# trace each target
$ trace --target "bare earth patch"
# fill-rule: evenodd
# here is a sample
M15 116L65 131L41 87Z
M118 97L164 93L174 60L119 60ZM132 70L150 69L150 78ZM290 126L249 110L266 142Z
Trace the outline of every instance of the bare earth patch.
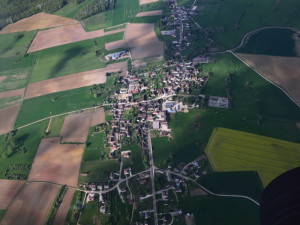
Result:
M56 197L57 193L61 186L51 184L41 183L29 183L24 186L20 192L16 197L16 198L9 207L4 216L1 222L1 225L38 225L45 224L49 212Z
M53 27L69 25L78 23L78 21L76 20L71 19L55 15L49 14L48 14L41 12L30 17L26 18L23 19L7 26L0 31L0 34L10 33L17 32L27 31L40 29L44 29Z
M141 12L136 15L136 17L140 17L151 16L157 16L162 15L162 10L155 10L153 11Z
M126 48L127 47L126 44L124 40L119 40L121 41L110 42L105 44L105 49L109 51L122 48Z
M25 88L21 88L23 89L9 90L11 91L0 92L0 98L5 98L19 96L23 96L25 91Z
M103 36L107 35L122 32L126 30L124 28L107 32L104 32L104 30L98 30L90 32L86 32L82 26L81 24L73 24L71 25L63 26L50 29L41 31L38 32L31 45L28 51L28 53L44 49L71 43L85 40Z
M36 97L48 94L53 93L69 90L82 87L90 86L94 84L100 84L106 82L106 73L111 72L118 72L123 70L125 66L126 62L122 62L118 63L110 64L105 68L102 68L94 70L69 75L51 79L38 82L29 84L26 91L25 99Z
M244 60L249 66L253 68L260 73L265 77L273 82L279 86L287 92L294 100L296 102L300 105L300 93L299 89L300 85L300 58L292 57L282 57L261 55L237 54L240 58Z
M144 59L156 56L160 56L164 54L164 49L163 42L159 41L154 30L154 24L128 24L127 27L125 35L125 40L130 48L131 50L131 54L133 59Z
M141 5L146 4L157 2L160 0L139 0L139 4Z
M68 189L67 193L66 193L62 202L58 210L54 221L54 225L64 225L65 223L66 218L69 210L69 208L71 204L73 196L75 192L75 190L73 189Z
M25 183L25 181L9 180L4 180L0 179L0 209L6 209L15 196Z
M294 34L293 37L293 38L295 42L295 50L297 54L298 57L300 57L300 31L296 31L298 32Z
M207 192L206 192L200 188L196 189L190 191L190 196L200 196L207 195Z
M0 111L0 134L2 134L10 131L13 129L14 123L18 114L20 107L21 104L15 104L15 105L5 108L1 110Z
M7 76L1 76L0 79L0 83L6 80L7 78Z
M96 108L98 109L94 109L91 121L91 127L93 127L103 123L105 123L105 115L104 108Z
M65 143L82 143L86 142L87 137L90 126L93 113L93 110L89 110L84 112L76 114L69 115L65 118L63 126L61 132L62 142Z
M83 152L84 145L78 144L60 144L61 137L56 137L54 138L48 138L42 139L36 156L34 160L30 174L28 180L31 181L46 181L76 187L77 185L79 171Z

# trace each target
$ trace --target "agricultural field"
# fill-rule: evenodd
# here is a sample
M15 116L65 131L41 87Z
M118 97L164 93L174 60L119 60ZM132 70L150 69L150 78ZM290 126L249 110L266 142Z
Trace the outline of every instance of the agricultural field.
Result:
M88 135L89 128L91 127L91 121L93 113L93 110L89 110L87 111L75 114L72 114L65 117L65 120L61 131L62 143L85 143Z
M89 131L89 135L86 144L86 146L83 157L83 161L91 161L103 159L107 157L109 153L109 149L104 146L107 144L107 140L106 136L104 132L98 133L94 132L95 128L96 127L92 127Z
M14 198L19 191L23 186L25 183L24 181L6 180L4 180L0 179L0 209L6 209L10 203Z
M24 92L25 92L25 88L21 88L23 89L17 89L8 91L0 92L0 99L14 97L18 97L23 96Z
M67 193L66 193L62 202L57 212L54 222L55 225L64 225L66 220L69 209L74 195L75 191L74 189L68 189Z
M143 59L163 55L164 49L163 44L164 46L163 42L159 41L154 30L154 24L128 24L127 27L125 35L125 40L130 48L131 48L131 54L133 59Z
M98 108L94 109L91 121L91 127L92 127L105 123L105 115L104 108Z
M83 28L81 24L76 24L72 25L64 26L41 31L38 32L28 50L28 53L37 51L53 47L81 41L91 39L97 38L121 32L124 32L124 29L120 29L106 32L105 33L103 29L101 30L86 32Z
M281 1L279 5L273 0L258 1L249 3L247 0L236 1L232 0L212 2L213 1L204 0L206 1L197 2L199 13L194 17L201 27L213 27L222 28L223 31L218 31L213 35L216 42L226 48L232 48L239 43L245 33L260 27L273 26L299 27L300 21L300 15L299 10L300 6L300 2L296 0L293 0L286 2Z
M136 15L136 17L140 17L151 16L158 16L162 15L162 10L153 10L155 11L151 11L141 12Z
M81 3L77 5L76 3L70 2L66 5L60 9L55 12L54 14L59 16L66 17L73 19L76 19L76 14L81 10L87 6L93 0L86 0Z
M48 128L47 131L48 131L47 135L48 139L50 137L59 137L60 135L63 124L64 123L65 115L60 116L54 117L50 119L47 127Z
M257 171L264 186L265 187L275 178L281 174L300 165L300 144L285 141L281 140L238 131L221 128L215 128L205 150L207 156L213 169L218 172L225 171Z
M15 200L10 205L5 214L1 222L1 225L20 224L27 224L38 225L43 224L47 221L47 217L50 210L58 192L61 186L51 184L41 183L29 183L31 184L26 184L18 194Z
M105 62L96 55L96 51L103 51L105 43L120 40L123 38L123 33L114 34L90 40L83 41L60 46L47 49L36 52L37 56L35 64L30 77L30 83L36 82L57 77L65 75L68 75L87 71L105 67ZM36 53L31 53L30 55Z
M0 98L0 110L2 109L6 109L11 106L16 105L22 102L23 96L12 96L14 97L10 97ZM0 94L1 96L1 92Z
M139 0L139 4L141 5L153 3L160 1L158 0Z
M60 144L61 137L57 138L47 138L42 140L32 166L32 168L28 180L31 181L45 181L65 185L76 187L79 172L80 164L82 157L83 153L84 145L74 144Z
M0 34L10 33L35 30L41 29L45 29L53 27L63 26L78 23L78 21L67 18L66 18L59 16L48 14L41 12L30 17L20 20L17 22L9 25L4 28L0 31Z
M124 40L119 40L121 41L110 42L105 44L105 49L109 51L117 49L120 49L127 48L127 46Z
M152 139L153 143L154 157L155 165L159 167L166 167L168 158L176 162L189 162L200 156L203 152L206 144L215 127L221 127L243 131L294 142L300 142L299 131L295 124L299 121L300 109L279 89L265 80L244 64L232 55L224 55L216 57L215 63L211 64L203 65L201 69L205 72L210 73L209 81L203 92L204 95L213 96L227 96L225 79L230 75L231 79L230 87L230 93L232 100L232 108L228 110L208 107L193 109L188 113L177 113L175 117L171 117L170 125L172 129L172 134L173 138L169 140L165 137L161 137Z
M10 131L13 129L14 125L15 122L21 105L20 104L16 104L12 106L10 106L0 110L0 134L2 134Z
M300 105L300 95L299 91L300 79L299 75L300 67L300 58L292 57L283 57L262 55L242 54L238 54L238 58L239 57L252 68L257 71L261 74L266 78L274 83L286 91L297 104Z

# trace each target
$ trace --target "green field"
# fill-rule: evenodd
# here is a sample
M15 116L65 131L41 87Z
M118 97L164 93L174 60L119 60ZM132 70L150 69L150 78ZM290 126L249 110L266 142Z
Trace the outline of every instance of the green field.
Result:
M217 172L211 173L201 178L200 183L202 185L212 192L220 194L243 195L254 199L259 202L262 194L263 188L260 178L257 172L243 171L245 172Z
M217 224L224 225L259 225L259 207L254 204L247 199L231 198L222 197L204 196L198 196L194 197L180 197L180 207L184 214L193 213L195 220L195 224L208 225L213 225Z
M74 19L76 19L76 15L81 9L85 8L88 4L92 2L92 0L86 0L82 2L82 3L78 5L70 2L70 3L66 5L62 8L56 11L54 14L57 15Z
M32 164L40 143L41 139L45 136L44 132L46 128L48 122L47 120L35 124L29 127L24 128L19 130L18 131L15 137L15 143L19 146L23 145L28 151L25 153L21 151L15 151L10 154L7 158L0 157L0 179L4 179L5 170L7 169L9 165L14 164ZM0 138L0 153L2 154L5 144L3 140L3 135ZM11 171L11 173L20 173L28 175L29 171L20 171Z
M164 2L162 1L157 1L159 2L155 2L141 5L140 7L140 11L143 12L147 11L162 10L164 6Z
M48 79L70 74L82 72L99 68L105 67L105 61L100 59L96 54L96 50L103 51L105 43L124 39L123 38L123 32L122 32L102 37L64 45L42 50L37 53L37 58L30 79L31 83Z
M249 2L248 0L242 0L238 1L232 0L219 0L213 1L206 0L202 1L198 1L197 4L199 8L199 14L194 17L201 26L206 27L222 27L225 31L214 35L214 40L226 48L231 48L238 44L245 33L260 27L271 26L280 26L299 27L300 23L300 3L298 0L282 1L277 8L275 5L276 1L272 0L256 1ZM235 29L235 25L239 19L240 17L239 29Z
M6 211L7 210L1 209L0 210L0 222L4 216L4 215Z
M79 183L98 182L107 180L111 172L115 172L119 173L119 168L120 166L117 160L95 160L93 161L86 161L82 162L80 172L83 173L89 173L88 176L79 176Z
M11 106L12 105L19 103L22 101L22 96L13 96L15 97L1 98L0 99L0 109Z
M205 150L206 155L209 159L211 165L215 171L256 171L258 172L264 186L267 186L274 178L287 171L300 165L300 144L280 140L238 131L221 128L216 128L213 133Z
M268 30L263 30L251 36L243 47L237 50L237 52L244 53L253 54L270 55L275 56L279 56L296 57L297 55L295 51L295 42L292 36L296 33L292 30L286 29L266 29Z
M295 124L300 118L300 109L279 89L266 81L232 55L219 55L214 63L207 64L202 66L203 72L211 73L208 83L202 94L209 96L227 96L226 85L225 79L230 73L231 81L230 96L232 99L232 108L226 109L211 108L211 107L193 109L188 113L177 113L175 117L171 117L170 125L172 129L173 140L163 137L153 139L154 160L157 167L167 167L167 160L171 158L173 162L177 161L189 162L201 155L208 140L215 127L223 127L262 135L294 142L300 142L300 133ZM247 82L251 84L248 88L244 87ZM200 125L198 129L195 127L195 123Z
M66 115L54 117L51 119L51 123L49 127L49 131L50 133L46 136L49 137L59 137L60 135L61 130L64 122L65 116Z
M95 128L93 127L94 128L90 128L89 134L86 146L83 157L83 161L89 161L98 160L102 159L108 155L109 151L105 146L106 142L107 144L107 140L106 136L104 132L100 133L96 133L94 132Z
M132 23L158 23L162 17L163 16L146 16L144 17L135 17L132 21Z
M132 173L134 174L145 170L145 166L143 160L143 155L144 155L143 151L138 144L123 144L122 147L122 151L131 150L131 158L129 163L125 163L127 162L126 160L128 159L124 159L124 167L128 166L132 167Z

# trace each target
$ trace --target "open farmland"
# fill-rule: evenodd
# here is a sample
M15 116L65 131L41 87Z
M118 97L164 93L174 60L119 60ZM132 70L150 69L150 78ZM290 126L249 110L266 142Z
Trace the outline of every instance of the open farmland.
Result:
M54 222L55 225L64 225L66 220L67 216L75 191L74 189L68 189L67 193L66 193L62 202L57 212Z
M224 171L257 171L259 174L264 186L267 186L274 178L287 171L300 165L300 144L294 143L272 138L257 135L238 131L221 128L216 128L213 133L205 150L205 152L214 170L219 172Z
M157 2L160 0L139 0L139 4L141 5L146 4Z
M71 19L58 16L41 12L30 17L21 20L15 23L9 25L4 28L0 31L0 34L11 33L17 32L34 30L43 29L54 27L69 25L78 23L78 21Z
M16 119L20 108L20 104L15 104L17 105L10 106L1 110L0 111L0 134L2 134L8 132L12 130Z
M92 114L93 116L93 110L88 111L76 114L68 115L65 119L61 132L62 142L71 143L83 143L86 141L88 133L89 128L91 124Z
M30 183L25 185L16 197L16 199L10 205L3 218L0 225L28 225L28 224L32 225L36 225L45 224L49 212L60 188L60 186L51 184L41 183Z
M25 183L24 181L6 180L4 180L0 179L0 209L6 209L11 201L13 200L16 195Z
M110 42L105 44L105 49L109 51L122 48L127 48L127 46L124 40L119 40L121 41Z
M19 96L23 96L24 92L25 92L25 88L21 88L23 89L9 90L11 91L0 92L0 98L6 98Z
M81 24L72 24L74 25L63 26L41 31L38 32L31 45L28 51L29 52L33 52L48 48L81 41L95 38L116 33L122 32L126 29L121 29L105 32L104 30L100 30L88 32L86 32L83 28Z
M299 74L300 68L300 58L292 57L284 57L261 55L237 54L242 60L255 70L271 81L285 90L295 101L300 106L300 94L299 90L300 84L300 78Z
M136 15L136 17L140 17L151 16L157 16L162 15L162 10L153 10L155 11L151 11L141 12Z
M163 42L159 41L154 30L154 24L128 24L127 27L125 35L125 40L130 48L131 50L131 54L133 59L143 59L163 55L164 51L164 46Z
M40 96L53 93L69 90L82 87L90 86L94 84L101 84L106 82L106 73L117 72L122 71L126 63L127 62L119 62L121 63L109 64L106 68L102 68L70 75L60 77L42 81L34 83L30 83L26 91L25 98L26 99Z
M28 180L31 181L46 181L65 185L73 186L77 186L77 182L80 165L84 147L83 145L73 144L60 144L61 137L57 137L55 138L46 138L41 141L37 154L33 163L32 168Z
M98 108L94 109L92 116L91 123L91 127L93 127L100 124L105 123L105 115L104 108Z

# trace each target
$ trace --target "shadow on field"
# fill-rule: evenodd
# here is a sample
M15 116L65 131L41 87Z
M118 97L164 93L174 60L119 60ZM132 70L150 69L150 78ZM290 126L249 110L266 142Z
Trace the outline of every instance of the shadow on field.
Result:
M65 66L69 60L73 58L78 57L87 53L87 50L82 47L78 46L76 46L62 53L64 55L62 59L57 63L56 64L53 68L51 72L51 74L55 74L61 71Z
M17 144L22 143L23 143L27 140L30 135L29 134L25 134L21 136L16 138L16 143L19 143Z

